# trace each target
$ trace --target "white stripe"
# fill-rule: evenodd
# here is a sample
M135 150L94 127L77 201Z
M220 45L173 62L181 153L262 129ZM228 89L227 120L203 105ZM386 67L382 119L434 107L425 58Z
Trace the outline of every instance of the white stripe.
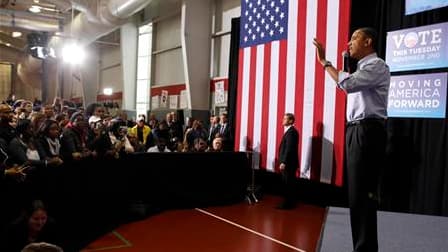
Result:
M307 4L306 26L305 53L304 100L303 107L302 141L301 162L301 177L303 173L305 177L309 178L310 172L309 170L311 162L311 141L313 126L314 93L315 77L315 66L316 62L315 55L315 48L312 42L313 38L316 36L317 24L317 1L308 1Z
M288 12L288 31L287 54L287 58L286 81L285 113L295 113L295 91L296 81L295 83L296 75L296 65L297 37L297 33L298 11L298 1L289 1Z
M241 125L239 149L241 151L247 151L247 130L248 114L249 92L249 81L250 73L251 51L251 47L245 47L244 50L243 74L242 89L241 117L240 119Z
M332 78L326 73L325 76L324 102L323 121L323 131L322 154L322 164L321 168L320 181L326 183L331 183L333 168L333 148L334 136L335 114L336 86ZM340 55L338 53L338 48L339 14L339 0L328 0L327 17L327 29L326 33L327 37L326 50L326 58L332 61L334 66L337 66Z
M296 251L302 252L306 252L306 251L299 248L295 247L294 246L278 240L274 238L261 233L231 221L211 213L202 209L196 208L195 209L195 210L212 217L222 221L239 228L261 237L267 239L284 246Z
M252 163L254 168L258 169L260 164L259 154L260 152L261 139L262 121L262 112L263 108L262 106L263 94L264 60L264 49L265 45L263 44L257 46L257 53L256 72L255 95L254 117L253 128L254 128L253 133L253 142L252 140L253 148L254 153Z
M276 146L276 142L277 116L278 90L278 83L279 61L279 53L280 41L275 41L271 43L271 56L270 75L269 86L270 84L269 104L268 108L264 109L269 109L268 124L268 132L267 157L267 165L266 169L273 171L275 170Z

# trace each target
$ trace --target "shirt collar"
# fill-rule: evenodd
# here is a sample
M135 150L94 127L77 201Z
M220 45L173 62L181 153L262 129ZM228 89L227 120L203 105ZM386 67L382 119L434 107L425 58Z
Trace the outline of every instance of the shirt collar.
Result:
M357 64L358 68L358 69L363 65L365 64L370 60L378 57L376 53L374 53L376 52L372 53L366 56L360 60L359 60Z
M287 132L289 129L290 128L294 125L290 125L288 126L284 126L284 132Z

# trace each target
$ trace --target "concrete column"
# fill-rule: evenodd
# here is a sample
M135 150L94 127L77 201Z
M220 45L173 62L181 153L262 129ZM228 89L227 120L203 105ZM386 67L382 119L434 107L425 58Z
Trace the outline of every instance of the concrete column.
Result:
M121 41L120 45L121 47L122 61L123 83L123 92L122 109L129 111L136 111L136 90L137 68L137 57L138 35L138 28L135 21L133 21L126 24L121 27Z
M181 34L182 54L183 58L186 87L188 95L188 107L190 111L185 111L185 114L192 117L208 121L209 109L210 62L211 52L212 8L210 0L182 0L181 28Z
M96 102L98 87L99 62L99 54L98 50L94 44L93 44L86 48L86 57L84 62L80 66L81 70L81 74L82 92L84 101L84 105L87 106L92 103Z

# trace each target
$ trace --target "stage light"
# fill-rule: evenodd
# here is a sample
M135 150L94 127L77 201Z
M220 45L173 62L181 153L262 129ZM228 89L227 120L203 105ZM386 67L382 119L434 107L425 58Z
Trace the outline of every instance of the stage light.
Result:
M106 95L110 96L111 95L113 94L113 89L111 88L104 88L103 90L103 94Z
M13 31L15 32L12 32L12 37L17 38L17 37L21 37L22 35L22 33L17 31Z
M85 53L84 48L82 48L76 44L72 43L65 46L62 50L62 55L64 62L77 65L78 64L82 63L85 57Z

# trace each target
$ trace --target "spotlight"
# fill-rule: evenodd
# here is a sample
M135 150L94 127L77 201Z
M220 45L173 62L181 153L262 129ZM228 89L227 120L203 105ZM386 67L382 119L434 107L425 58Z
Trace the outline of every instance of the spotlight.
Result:
M85 57L85 53L84 49L80 47L76 44L72 43L65 46L62 50L62 55L64 62L77 65L78 64L82 63Z

